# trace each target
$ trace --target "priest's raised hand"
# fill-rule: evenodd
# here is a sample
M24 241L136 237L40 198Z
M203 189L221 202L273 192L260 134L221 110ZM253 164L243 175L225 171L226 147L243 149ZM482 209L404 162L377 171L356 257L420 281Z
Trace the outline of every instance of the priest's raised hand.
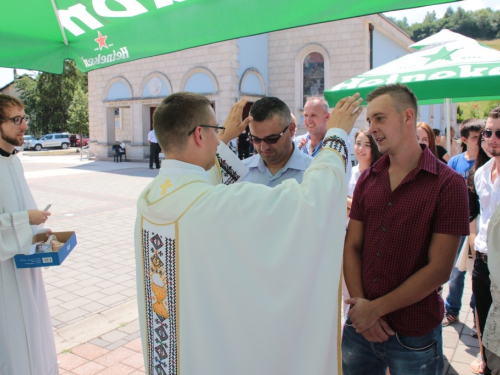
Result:
M224 131L218 133L218 137L220 141L226 144L231 140L239 136L245 129L251 121L252 119L250 116L242 121L242 115L244 107L248 103L246 98L241 99L232 106L228 115L223 125Z
M361 94L357 93L352 96L344 98L339 101L333 110L327 124L327 130L334 128L339 128L343 130L348 134L351 132L355 122L361 113L363 108L360 105L363 100L359 95Z

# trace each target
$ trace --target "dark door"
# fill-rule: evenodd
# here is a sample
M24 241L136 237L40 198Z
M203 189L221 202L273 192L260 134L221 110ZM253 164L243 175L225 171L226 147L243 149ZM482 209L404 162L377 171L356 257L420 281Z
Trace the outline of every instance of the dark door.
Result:
M154 129L153 128L153 121L154 113L156 109L156 107L150 107L150 130Z

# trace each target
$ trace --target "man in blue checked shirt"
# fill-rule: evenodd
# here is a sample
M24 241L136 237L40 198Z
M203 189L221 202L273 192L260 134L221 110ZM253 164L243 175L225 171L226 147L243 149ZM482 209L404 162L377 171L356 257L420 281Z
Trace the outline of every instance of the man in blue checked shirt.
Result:
M253 118L249 125L249 139L253 144L257 154L242 161L249 169L248 175L239 180L263 184L270 187L274 187L287 179L294 178L300 183L306 169L314 158L298 150L292 141L292 135L295 131L296 125L292 118L289 107L280 99L273 97L265 97L255 102L250 110L250 116Z

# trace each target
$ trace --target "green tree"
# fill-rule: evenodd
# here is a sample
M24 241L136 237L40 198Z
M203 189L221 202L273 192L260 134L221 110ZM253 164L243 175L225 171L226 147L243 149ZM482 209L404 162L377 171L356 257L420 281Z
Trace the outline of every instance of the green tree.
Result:
M467 11L460 7L455 11L449 6L442 19L437 19L435 12L428 12L422 23L415 23L409 26L409 30L406 29L403 20L392 20L399 26L405 30L415 41L419 41L436 33L445 28L472 38L477 39L489 40L500 37L500 11L494 11L490 8L482 9L475 11Z
M38 116L39 101L39 97L37 93L37 83L36 78L33 78L28 75L24 75L16 78L16 88L19 93L20 100L22 101L25 106L25 112L30 118L29 129L28 134L38 135L45 134L45 130L40 127L37 120Z
M67 126L69 115L68 111L71 104L77 88L84 88L85 93L87 90L87 75L79 71L73 61L66 60L63 73L59 75L47 73L42 73L38 76L37 83L37 95L39 99L37 115L37 123L46 133L68 131Z
M83 91L81 87L77 87L72 101L70 106L68 110L69 119L68 123L69 131L72 133L80 134L81 137L84 134L88 134L89 130L89 123L88 100L88 94Z

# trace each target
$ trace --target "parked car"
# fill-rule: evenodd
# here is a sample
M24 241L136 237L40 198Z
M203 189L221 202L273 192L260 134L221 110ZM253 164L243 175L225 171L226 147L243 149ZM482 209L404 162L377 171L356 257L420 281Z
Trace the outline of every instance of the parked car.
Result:
M84 135L83 138L83 145L84 147L88 145L89 138L87 138L89 137ZM78 134L77 137L75 144L76 147L80 147L80 137Z
M67 133L54 133L52 134L48 134L44 136L39 140L29 141L29 144L25 144L26 149L34 149L39 152L43 148L59 148L66 149L70 146L70 142L69 137L71 136Z
M30 149L31 145L31 143L37 141L37 139L35 136L31 135L24 135L24 145L23 143L22 149Z

